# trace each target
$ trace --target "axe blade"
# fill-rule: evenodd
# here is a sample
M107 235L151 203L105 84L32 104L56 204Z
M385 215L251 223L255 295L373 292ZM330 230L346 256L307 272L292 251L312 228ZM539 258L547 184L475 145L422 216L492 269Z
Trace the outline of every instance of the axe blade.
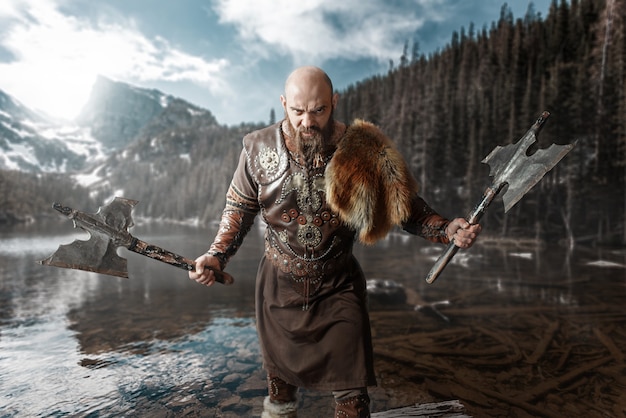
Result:
M507 185L506 189L502 196L505 212L510 209L535 185L573 148L575 144L561 145L551 144L549 148L536 150L532 155L527 154L529 149L537 140L537 135L550 114L545 110L535 123L517 143L504 146L497 146L482 162L490 165L490 174L493 178L494 189L498 189L502 186Z
M132 211L139 201L116 196L112 202L104 206L99 207L98 212L94 215L104 222L107 225L115 229L115 230L128 232L128 229L135 225L132 219Z
M101 237L94 233L90 232L91 237L87 240L76 240L70 244L62 245L50 256L40 261L39 264L72 269L76 269L120 277L128 278L127 267L127 260L116 254L117 246L106 237Z
M76 269L120 277L128 278L127 260L117 254L117 248L129 238L128 228L134 225L131 213L138 201L120 197L116 197L112 202L104 206L99 207L98 212L94 214L87 214L56 203L52 207L72 220L75 228L79 228L87 232L91 237L87 240L76 240L70 244L60 245L56 252L43 260L39 261L39 264L48 265L64 268Z

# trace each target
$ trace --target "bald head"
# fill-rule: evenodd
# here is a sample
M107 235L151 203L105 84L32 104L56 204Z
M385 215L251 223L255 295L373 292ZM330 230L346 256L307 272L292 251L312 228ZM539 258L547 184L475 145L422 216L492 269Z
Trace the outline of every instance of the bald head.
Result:
M286 116L294 130L302 128L307 132L311 129L319 131L329 129L332 122L332 115L338 99L338 95L333 93L332 82L326 73L318 67L310 66L304 66L296 69L289 75L285 83L285 93L280 98Z
M324 85L327 87L329 95L333 95L333 86L330 77L320 68L313 66L305 66L295 69L287 78L285 84L285 93L288 94L288 91L295 88L307 88L316 87L320 88Z

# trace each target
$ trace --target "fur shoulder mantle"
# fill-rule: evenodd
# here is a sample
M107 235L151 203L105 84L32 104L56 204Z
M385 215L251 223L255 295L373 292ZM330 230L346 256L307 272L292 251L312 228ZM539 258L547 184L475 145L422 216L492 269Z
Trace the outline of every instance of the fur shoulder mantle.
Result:
M373 124L357 118L337 144L337 149L326 169L326 197L331 208L338 213L343 222L356 230L362 243L370 245L385 237L394 225L400 225L409 218L411 211L411 202L417 192L417 183L411 174L405 161L390 139L384 135L380 129Z

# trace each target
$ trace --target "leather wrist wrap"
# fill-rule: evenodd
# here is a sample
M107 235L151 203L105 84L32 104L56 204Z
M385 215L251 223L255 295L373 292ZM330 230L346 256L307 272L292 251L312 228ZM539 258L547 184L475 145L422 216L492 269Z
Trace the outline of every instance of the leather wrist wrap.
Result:
M412 215L402 224L402 228L409 233L420 236L432 242L447 244L449 243L449 239L446 233L446 228L450 221L436 213L421 197L415 195L412 201Z
M227 193L227 202L220 221L218 230L214 240L207 253L215 256L220 260L220 264L223 270L231 257L236 253L253 224L258 210L258 203L252 199L243 198L232 184Z

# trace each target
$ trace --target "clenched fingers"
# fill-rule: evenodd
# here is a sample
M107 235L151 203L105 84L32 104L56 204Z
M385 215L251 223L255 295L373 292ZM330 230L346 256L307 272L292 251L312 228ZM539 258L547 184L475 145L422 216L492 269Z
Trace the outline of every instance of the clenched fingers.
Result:
M460 248L470 248L476 240L482 229L480 224L469 224L464 218L457 218L450 223L447 230L450 241Z

